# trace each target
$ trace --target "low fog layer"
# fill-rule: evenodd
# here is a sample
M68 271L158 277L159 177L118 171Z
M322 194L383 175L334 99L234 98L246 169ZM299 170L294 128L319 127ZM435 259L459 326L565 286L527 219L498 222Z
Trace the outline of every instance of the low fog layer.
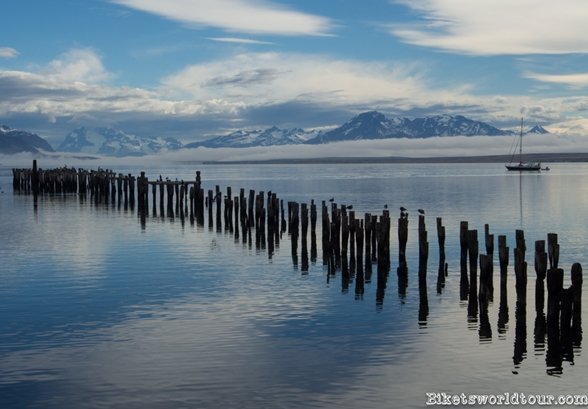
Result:
M82 158L73 154L56 153L45 156L36 155L47 166L72 166L91 167L113 165L120 166L166 164L182 162L225 161L261 161L279 159L289 159L371 157L400 157L417 158L504 155L511 153L516 137L510 136L485 136L467 137L458 136L454 137L437 137L422 139L394 139L351 141L333 143L322 145L293 145L247 148L199 148L165 152L155 156L131 157L119 158L92 156L93 159ZM551 134L534 134L524 138L524 153L573 153L588 152L588 136L559 136ZM0 156L0 165L5 166L30 166L31 154Z

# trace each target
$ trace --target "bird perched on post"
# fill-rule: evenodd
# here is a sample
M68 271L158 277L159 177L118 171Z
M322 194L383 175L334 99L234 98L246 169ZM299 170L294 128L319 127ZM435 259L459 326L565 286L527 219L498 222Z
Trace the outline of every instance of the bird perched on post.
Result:
M422 209L419 209L417 210L419 214L424 215L425 213L426 212Z
M408 217L408 213L406 208L402 206L400 208L400 218L403 219L407 219Z

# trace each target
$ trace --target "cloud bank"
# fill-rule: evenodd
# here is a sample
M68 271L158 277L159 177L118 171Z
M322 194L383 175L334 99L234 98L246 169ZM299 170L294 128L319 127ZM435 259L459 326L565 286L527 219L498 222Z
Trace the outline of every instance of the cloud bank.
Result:
M504 0L482 1L460 0L394 0L395 3L403 4L412 9L420 16L420 21L410 24L396 24L391 29L391 33L409 44L435 48L451 52L476 55L554 54L573 53L584 53L588 51L588 26L586 22L588 15L588 3L582 0L561 0L556 2L549 0Z
M328 18L293 10L282 5L267 1L257 0L111 0L114 2L138 10L161 16L173 20L196 25L215 27L234 32L257 34L269 34L293 36L304 35L327 35L332 29L333 24Z

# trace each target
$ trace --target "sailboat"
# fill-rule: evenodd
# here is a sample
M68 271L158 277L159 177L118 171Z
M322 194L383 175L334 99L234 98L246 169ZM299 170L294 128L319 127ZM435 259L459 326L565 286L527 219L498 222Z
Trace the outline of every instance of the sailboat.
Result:
M508 171L541 171L541 162L529 162L523 161L522 144L523 146L523 118L521 118L521 126L519 138L517 143L519 150L518 163L514 161L516 153L516 145L512 154L510 162L505 165Z

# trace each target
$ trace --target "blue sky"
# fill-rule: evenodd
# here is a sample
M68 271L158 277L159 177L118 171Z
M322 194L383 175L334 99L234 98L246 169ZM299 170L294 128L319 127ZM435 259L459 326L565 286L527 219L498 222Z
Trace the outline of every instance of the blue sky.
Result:
M537 122L559 135L588 135L588 4L583 0L546 1L542 0L407 0L98 0L72 1L10 0L2 4L3 23L0 27L0 123L34 131L57 144L69 131L80 126L112 126L130 133L195 140L244 128L289 127L319 128L339 125L358 113L375 108L390 116L399 115L411 117L440 114L460 114L501 127L516 126L522 110L528 121Z

